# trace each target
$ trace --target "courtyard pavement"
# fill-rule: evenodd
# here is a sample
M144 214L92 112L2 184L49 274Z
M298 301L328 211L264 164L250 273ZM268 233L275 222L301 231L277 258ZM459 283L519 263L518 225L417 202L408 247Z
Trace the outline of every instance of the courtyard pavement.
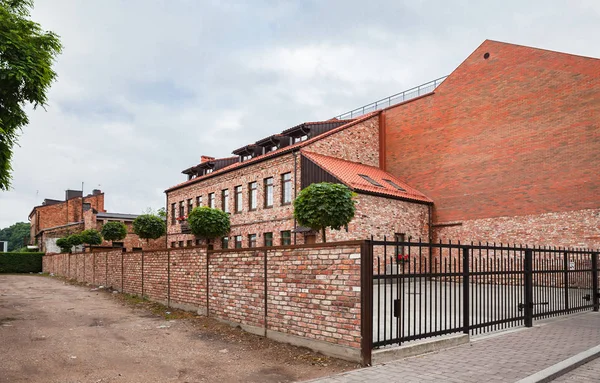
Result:
M556 318L543 322L536 322L532 328L523 328L490 335L472 338L471 343L433 353L409 358L311 381L320 383L361 382L455 382L475 383L480 382L514 382L526 377L600 344L600 314L595 311L581 314ZM595 360L577 369L571 374L587 374L582 368L600 368Z

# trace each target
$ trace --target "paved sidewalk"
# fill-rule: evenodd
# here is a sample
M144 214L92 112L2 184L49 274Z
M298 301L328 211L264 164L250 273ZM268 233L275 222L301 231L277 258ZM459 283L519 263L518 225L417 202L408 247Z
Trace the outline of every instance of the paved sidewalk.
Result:
M559 383L586 382L598 382L600 379L600 358L592 361L579 367L571 372L564 375L553 381Z
M514 382L600 344L600 314L591 312L584 314L558 318L546 323L539 323L533 328L485 337L454 348L420 356L405 359L312 381L322 383L359 382L463 382L467 383L486 382Z

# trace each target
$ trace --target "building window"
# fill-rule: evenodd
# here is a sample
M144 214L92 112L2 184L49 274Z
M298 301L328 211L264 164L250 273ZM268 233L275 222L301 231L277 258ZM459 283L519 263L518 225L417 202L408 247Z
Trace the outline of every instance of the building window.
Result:
M112 247L115 248L122 248L124 247L124 243L122 242L114 242L114 240L112 243Z
M229 237L223 237L221 241L221 245L222 249L227 249L229 246Z
M269 177L269 178L264 179L264 204L265 208L272 207L273 205L273 177Z
M185 208L184 201L180 201L179 205L179 216L180 218L185 216Z
M173 241L172 243L171 241L171 246L169 247L174 248L175 248L176 244L177 243Z
M133 247L132 250L134 252L139 252L143 250L141 247Z
M190 214L193 209L193 198L192 200L191 198L187 200L188 204L188 215Z
M249 234L248 237L248 247L256 247L257 241L257 235L255 234Z
M243 208L242 197L242 186L240 185L235 187L235 212L238 213L242 212Z
M203 240L200 239L196 239L195 241L195 245L198 246L202 245L201 244L201 241Z
M263 234L264 240L264 246L268 247L273 246L273 234L272 232L268 232Z
M292 201L292 190L291 173L284 173L286 174L282 174L282 204L290 204Z
M172 203L171 208L171 222L173 225L176 224L176 216L177 218L176 211L176 203Z
M406 237L405 233L395 233L395 236L396 242L405 242ZM404 255L404 246L396 246L396 256L403 255Z
M202 206L202 196L197 196L196 199L196 206L198 207Z
M308 135L302 135L304 136L296 137L293 139L294 143L302 142L307 140L308 139Z
M205 174L209 174L213 172L213 169L211 168L209 168L205 170Z
M229 193L228 189L224 189L223 191L222 189L222 209L223 211L228 213L229 211Z
M249 210L256 210L257 206L257 182L253 182L249 183Z
M211 208L215 208L215 193L209 193L208 196L208 206Z
M281 231L281 245L291 245L291 231L287 230L288 231Z
M382 185L370 177L366 175L360 174L359 175L359 176L368 182L375 186L379 187L383 187L383 185Z
M390 180L386 179L382 179L396 189L400 191L406 191L406 190L398 185L394 182Z
M241 155L241 160L242 162L252 159L252 155L243 155L242 157Z
M180 248L184 246L184 241L179 241L178 245Z
M241 235L237 235L236 237L235 235L235 248L242 248L242 237Z
M189 247L193 246L193 240L187 240L186 246Z

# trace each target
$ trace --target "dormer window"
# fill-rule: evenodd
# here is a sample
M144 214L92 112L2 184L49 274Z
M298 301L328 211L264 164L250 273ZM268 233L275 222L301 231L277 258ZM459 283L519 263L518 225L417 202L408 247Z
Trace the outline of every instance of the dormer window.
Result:
M303 135L299 137L294 137L294 143L302 142L307 140L308 139L308 135Z
M243 155L242 157L241 155L241 160L242 162L252 159L252 155Z
M209 168L205 170L205 174L208 174L213 172L213 169L211 168Z

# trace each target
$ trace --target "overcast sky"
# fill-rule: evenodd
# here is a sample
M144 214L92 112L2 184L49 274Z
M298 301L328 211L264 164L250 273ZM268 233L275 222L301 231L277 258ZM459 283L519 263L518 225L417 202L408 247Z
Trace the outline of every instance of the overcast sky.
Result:
M198 163L201 155L228 156L232 150L305 121L322 120L450 73L486 38L600 58L600 0L531 1L398 1L265 1L35 0L34 20L59 34L65 49L55 65L59 78L50 91L48 108L30 112L30 124L24 130L14 156L13 191L0 193L0 229L18 221L27 221L28 213L45 198L64 199L64 189L80 189L83 181L86 194L96 187L104 191L107 211L137 214L149 206L155 209L165 205L164 189L185 179L180 171Z

